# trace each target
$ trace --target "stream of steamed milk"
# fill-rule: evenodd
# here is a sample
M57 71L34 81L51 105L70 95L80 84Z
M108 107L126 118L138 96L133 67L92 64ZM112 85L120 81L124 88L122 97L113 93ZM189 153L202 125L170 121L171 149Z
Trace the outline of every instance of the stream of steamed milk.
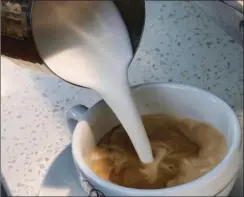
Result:
M84 2L84 10L80 10L80 18L73 21L67 20L63 28L67 28L67 36L62 36L57 32L56 38L60 37L64 43L69 44L69 48L59 51L52 56L46 58L46 62L50 69L62 78L72 83L82 86L88 87L97 91L111 108L118 118L129 136L140 159L144 163L151 163L153 159L151 147L140 116L137 110L133 99L131 93L128 82L127 73L128 67L133 57L131 45L128 33L123 20L112 1L91 2ZM93 9L86 9L90 6ZM65 18L62 18L63 25ZM83 24L81 29L81 24Z

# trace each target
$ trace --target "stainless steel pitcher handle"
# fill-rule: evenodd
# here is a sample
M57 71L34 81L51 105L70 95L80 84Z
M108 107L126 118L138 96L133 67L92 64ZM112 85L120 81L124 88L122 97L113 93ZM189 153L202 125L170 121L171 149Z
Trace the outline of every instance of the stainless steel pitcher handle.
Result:
M1 3L2 4L1 15L2 19L1 20L1 34L10 37L20 39L27 39L31 36L30 31L31 31L30 20L31 7L32 7L33 0L2 0Z

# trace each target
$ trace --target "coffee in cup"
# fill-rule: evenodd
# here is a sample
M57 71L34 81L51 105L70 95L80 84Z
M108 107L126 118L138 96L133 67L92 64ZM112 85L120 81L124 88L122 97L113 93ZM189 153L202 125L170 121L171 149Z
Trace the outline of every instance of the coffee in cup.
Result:
M163 115L148 115L142 117L153 152L154 156L154 163L147 164L143 164L139 159L131 141L122 125L117 126L105 135L99 142L88 159L88 165L96 175L105 180L121 186L139 189L157 189L170 187L188 183L197 179L207 173L221 162L227 153L227 147L224 135L212 126L202 122L186 118L182 118Z

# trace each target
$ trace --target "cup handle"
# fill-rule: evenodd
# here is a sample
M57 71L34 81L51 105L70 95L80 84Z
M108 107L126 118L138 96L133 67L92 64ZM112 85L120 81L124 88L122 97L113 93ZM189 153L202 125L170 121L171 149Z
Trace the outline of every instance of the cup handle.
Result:
M66 111L66 116L68 128L71 134L72 134L76 126L79 121L83 120L84 116L88 109L86 106L82 105L76 105L72 107Z

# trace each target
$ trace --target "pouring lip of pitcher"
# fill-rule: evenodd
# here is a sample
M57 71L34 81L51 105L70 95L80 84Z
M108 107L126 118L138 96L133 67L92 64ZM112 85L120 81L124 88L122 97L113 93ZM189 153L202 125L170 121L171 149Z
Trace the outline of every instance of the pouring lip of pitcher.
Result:
M73 134L72 145L72 152L74 160L82 171L85 171L85 175L91 178L95 182L102 187L107 188L112 188L119 191L124 192L131 195L136 194L143 191L144 195L160 195L166 192L166 193L179 192L184 190L188 190L190 188L198 187L205 183L207 183L214 180L216 175L222 174L225 169L226 165L228 165L236 151L240 151L240 146L242 139L241 135L241 130L239 122L233 110L223 100L211 93L202 89L193 86L174 83L165 83L155 82L157 83L142 84L136 85L131 88L135 91L137 91L142 88L159 87L163 87L177 89L187 89L197 93L197 92L202 93L207 97L216 102L217 102L226 107L227 112L229 113L232 118L233 130L235 133L233 139L229 148L225 156L221 162L211 170L207 173L202 176L191 182L171 187L167 188L155 189L152 190L148 189L143 189L129 188L118 185L104 180L99 177L87 166L85 161L76 147L79 143L79 132L77 132L79 129L79 123L76 127ZM92 108L95 107L103 102L103 100L99 100ZM231 176L231 181L228 182L228 186L233 179ZM89 112L85 115L88 116Z
M122 15L121 10L117 3L122 3L124 2L123 1L117 0L112 0L114 4L117 8L127 28L128 33L130 38L131 44L132 45L133 57L130 62L128 66L128 68L131 64L140 45L144 31L145 26L146 12L145 0L128 0L124 1L125 3L127 1L131 3L139 2L140 4L141 10L140 8L141 13L137 16L140 17L141 25L141 27L139 27L140 35L138 36L138 40L136 46L132 43L135 42L136 42L132 37L133 32L129 32L128 25L128 21L127 23ZM32 38L36 47L36 49L43 63L49 70L52 74L58 78L59 78L68 83L77 87L79 87L88 88L83 86L78 85L66 80L58 75L53 71L49 68L49 67L45 62L43 58L40 54L37 42L36 43L36 38L33 31L31 31L31 33L30 35ZM32 30L33 30L33 25L34 21L32 16L33 16L34 5L37 0L32 0L30 7L29 15L28 20L30 24ZM128 6L126 7L131 9L131 6ZM134 10L138 10L140 9L136 9Z

